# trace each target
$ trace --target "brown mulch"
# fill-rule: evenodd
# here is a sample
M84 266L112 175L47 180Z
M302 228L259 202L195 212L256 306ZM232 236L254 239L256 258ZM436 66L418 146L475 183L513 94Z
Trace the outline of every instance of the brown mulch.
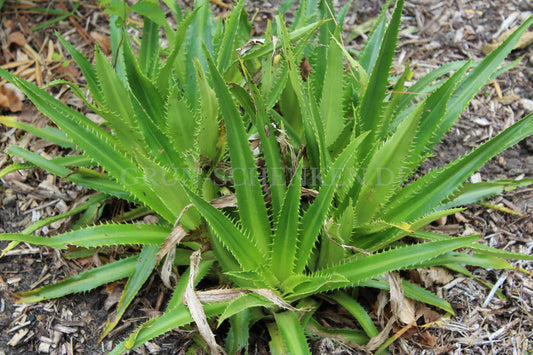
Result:
M29 305L16 304L13 293L48 284L77 273L94 265L95 260L73 261L64 259L56 250L21 245L0 260L0 354L103 354L142 322L162 310L169 294L154 274L116 330L99 345L96 340L116 301L113 297L123 284L117 283L87 293ZM450 280L428 286L451 303L456 313L455 317L438 321L426 330L408 331L389 349L395 354L521 354L533 352L532 335L533 280L518 269L533 270L532 262L513 262L514 270L469 269L475 276L498 286L506 298L500 298L479 282L456 275ZM533 1L477 0L406 0L395 70L400 73L408 60L417 78L438 66L452 61L484 58L483 48L533 13ZM31 28L54 17L30 9L36 7L72 10L74 1L47 1L35 0L6 3L0 15L0 65L39 85L61 77L84 85L84 80L57 40L54 31L58 32L89 57L95 42L105 49L109 32L106 19L96 1L84 1L73 16L37 32L32 32ZM441 166L471 150L533 110L533 44L513 52L510 59L526 56L517 67L487 85L462 114L462 118L438 147L435 158L424 167L425 171ZM49 175L40 169L8 175L0 183L0 233L20 231L34 221L66 211L80 204L91 192ZM520 213L515 215L477 205L433 226L434 230L456 235L481 233L487 245L531 255L533 247L533 188L521 188L493 198L488 202ZM473 181L506 178L533 178L533 138L530 137L492 160L473 177ZM384 1L354 0L346 20L346 46L355 50L361 49L367 34L361 31L363 25L377 16ZM0 169L10 164L10 159L5 151L11 143L49 157L70 153L18 130L0 126ZM3 114L21 116L24 121L42 127L49 122L9 85L0 84L0 106ZM191 333L174 331L150 342L135 353L178 354L190 341ZM252 14L259 10L255 23L258 34L280 1L250 1L247 5ZM358 352L330 340L322 339L313 344L316 353L354 354ZM52 87L51 92L65 102L84 111L83 103L63 87ZM321 314L325 321L331 317L339 326L352 324L342 309L324 309ZM63 231L69 222L63 221L37 231L43 236ZM264 352L265 330L255 329L258 342L250 352ZM212 5L218 15L227 11L228 4L213 1ZM339 7L347 1L334 2ZM0 249L8 244L0 241Z

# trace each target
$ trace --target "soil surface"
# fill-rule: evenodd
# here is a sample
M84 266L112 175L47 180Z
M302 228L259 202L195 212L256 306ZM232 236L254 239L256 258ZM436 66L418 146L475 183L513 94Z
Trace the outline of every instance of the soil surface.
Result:
M99 260L68 261L58 251L22 244L0 259L0 354L104 354L148 318L161 313L170 293L162 286L158 275L153 275L116 329L101 343L96 342L100 331L113 310L123 283L119 282L85 293L29 305L15 303L14 293L49 284L94 266ZM471 272L482 281L498 284L502 294L501 298L478 281L447 273L427 287L452 303L456 317L435 323L425 331L406 332L389 349L396 354L533 354L532 335L533 280L518 269L533 271L532 262L511 262L517 270L493 270L470 268ZM533 14L533 1L475 0L406 0L394 70L401 73L407 61L416 78L441 65L453 61L471 59L482 60L484 46L497 41L498 37ZM90 57L95 41L105 50L109 33L106 18L96 1L84 1L75 12L76 17L67 18L34 32L30 29L55 17L49 14L31 11L31 7L72 10L74 1L7 1L0 16L0 66L11 69L40 86L60 77L84 84L79 72L64 53L53 31L57 31ZM524 56L520 64L488 85L474 99L422 170L427 171L444 165L486 141L533 110L533 44L512 53L508 61ZM486 244L506 250L531 254L533 247L533 188L520 188L494 197L488 203L516 212L508 213L478 205L432 226L434 230L454 235L482 234ZM0 232L19 232L34 221L68 210L80 204L91 192L71 185L40 170L7 175L0 183ZM471 178L473 182L500 179L533 178L533 138L530 137L492 160ZM359 31L378 14L385 1L354 0L346 19L345 45L359 51L368 33ZM0 169L10 164L6 150L11 143L51 157L69 153L19 130L0 126ZM146 344L134 353L184 354L194 332L173 331ZM17 111L17 100L8 95L8 104L2 106L3 114L22 116L25 121L42 127L48 121L25 100ZM260 34L267 19L273 16L278 3L265 1L251 1L246 4L251 13L259 10L255 22L256 32ZM313 345L315 353L348 354L364 353L328 339L319 339ZM351 324L343 309L322 309L318 314L324 324L347 326ZM254 328L255 345L249 352L266 354L267 331ZM53 94L83 111L83 103L64 89L53 88ZM71 221L61 221L39 231L43 235L64 231ZM227 5L214 1L211 5L219 15L227 11ZM0 83L0 97L6 96L4 89ZM339 8L347 2L333 1ZM114 204L105 213L113 213ZM8 244L0 241L0 249Z

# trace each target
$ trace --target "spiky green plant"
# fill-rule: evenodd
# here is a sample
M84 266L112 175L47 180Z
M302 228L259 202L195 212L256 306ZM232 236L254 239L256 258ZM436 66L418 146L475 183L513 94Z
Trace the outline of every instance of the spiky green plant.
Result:
M14 146L8 151L29 161L6 168L2 174L22 168L40 167L83 186L103 191L69 216L113 196L135 202L162 218L158 225L107 224L85 227L46 239L30 234L52 219L31 226L21 234L0 234L2 240L21 241L63 249L73 245L89 248L123 244L143 244L140 253L88 271L55 284L20 294L22 302L32 302L87 290L114 280L128 278L117 312L105 328L104 335L111 330L163 255L175 265L191 265L179 278L164 314L145 323L111 352L120 354L172 329L195 322L211 353L219 352L207 320L229 321L225 350L232 354L248 346L250 326L262 320L270 332L272 353L309 354L306 335L327 333L312 316L325 296L350 310L364 330L335 330L342 339L364 345L379 332L357 298L357 287L390 288L386 274L399 270L440 265L470 275L464 264L493 268L511 268L504 259L533 259L527 255L505 252L476 243L478 236L452 237L424 231L420 228L439 218L462 210L462 206L532 181L498 181L475 184L463 184L485 161L533 133L533 114L526 117L463 157L414 181L412 177L459 116L469 101L486 83L513 65L497 69L533 19L528 20L496 50L479 63L451 63L426 75L408 89L404 84L410 75L408 67L399 79L389 76L403 5L401 0L396 3L389 25L383 10L364 49L354 60L341 45L342 24L347 7L335 17L331 2L301 1L290 32L280 14L266 32L264 42L246 44L250 28L240 0L225 23L215 26L205 0L198 3L194 11L182 19L180 11L171 6L178 21L177 31L167 26L155 2L141 2L130 9L115 7L115 17L133 10L145 15L144 31L137 58L129 40L120 27L113 27L115 69L97 49L94 67L66 41L62 41L81 68L91 92L91 100L84 98L81 88L68 84L105 123L98 125L29 84L2 70L0 75L14 83L61 129L38 130L4 117L1 121L84 153L80 156L49 160ZM403 280L404 295L454 314L450 304L419 286ZM199 281L220 269L230 289L205 292L194 290ZM163 27L171 45L162 51L157 44L159 27ZM306 79L299 70L304 58L311 63L312 72ZM400 240L406 235L421 240L414 244ZM224 196L236 203L237 209L220 200ZM85 168L102 166L104 174ZM223 189L218 183L229 174ZM250 136L257 149L250 149ZM383 181L385 170L391 179Z

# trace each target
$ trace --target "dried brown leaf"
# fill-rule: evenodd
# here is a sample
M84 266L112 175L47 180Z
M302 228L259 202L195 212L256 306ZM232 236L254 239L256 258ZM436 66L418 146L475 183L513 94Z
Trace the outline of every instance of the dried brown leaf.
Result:
M502 44L517 28L517 26L507 31L500 35L495 43L491 43L486 45L482 48L482 53L487 55ZM530 45L533 41L533 31L526 31L521 37L518 42L513 49L524 49Z
M375 350L383 343L388 339L393 325L396 320L394 316L390 318L385 327L379 334L371 338L365 347L367 351L368 350L371 351Z
M209 325L205 312L201 303L194 290L194 282L198 274L198 268L201 258L201 250L197 250L190 256L190 275L186 289L183 298L197 326L198 330L208 347L211 354L219 354L224 352L216 342L215 337Z
M417 318L421 316L423 317L424 323L432 323L438 321L441 317L441 315L437 312L432 310L422 303L417 303L416 314Z
M448 283L453 280L453 276L445 269L441 267L431 267L429 268L419 269L418 271L421 279L425 287L427 288L436 284L443 285Z
M4 86L5 87L0 87L0 106L8 109L12 112L16 112L21 111L22 107L22 103L21 101L13 91L9 89Z
M435 346L437 343L437 338L433 335L427 332L421 332L417 334L418 343L422 345L422 346L431 347Z
M398 320L404 324L409 324L416 320L415 313L415 302L412 300L405 297L403 292L402 281L398 273L396 272L389 272L384 275L385 280L389 283L390 289L390 295L391 309L392 313Z
M12 44L15 44L21 47L22 47L26 44L26 40L23 34L22 33L17 31L18 32L13 32L8 35L7 36L7 43L10 48Z
M111 41L109 37L97 31L92 31L91 33L90 31L90 35L95 41L103 52L103 53L107 55L111 54Z

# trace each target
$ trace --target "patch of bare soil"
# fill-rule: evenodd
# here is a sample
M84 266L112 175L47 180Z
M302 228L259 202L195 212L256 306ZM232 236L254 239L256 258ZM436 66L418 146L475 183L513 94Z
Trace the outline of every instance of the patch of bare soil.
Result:
M53 250L22 244L0 260L0 354L103 354L145 320L163 310L169 294L161 285L158 275L153 275L116 330L101 343L97 343L99 333L117 301L116 295L122 284L118 283L86 293L29 305L16 304L14 293L49 284L75 274L96 264L98 260L72 261ZM477 281L453 274L452 279L427 286L452 303L456 317L435 322L428 329L408 330L389 349L396 354L522 354L533 352L532 335L533 283L528 275L518 270L533 271L532 262L513 262L514 270L506 271L469 268L481 280L496 285L492 289ZM484 46L497 40L500 35L532 14L532 0L511 1L455 0L412 0L406 2L395 69L400 73L408 60L417 78L440 65L457 60L482 59ZM84 1L73 16L36 32L30 29L54 16L29 10L36 7L72 10L75 2L66 0L57 2L36 0L4 4L0 18L0 63L40 86L60 77L84 84L79 72L69 61L54 34L56 30L90 57L95 42L105 49L108 37L107 20L94 1ZM468 152L533 110L533 45L514 51L510 59L526 56L518 66L489 84L472 102L423 170L435 169ZM455 235L480 233L487 244L506 250L531 254L533 247L533 188L521 188L492 198L489 203L511 209L519 214L510 214L477 205L433 226L434 230ZM72 186L39 170L7 176L0 186L0 232L19 232L32 222L73 208L92 192ZM504 178L533 178L533 139L529 138L490 161L471 180L476 181ZM362 26L377 16L385 1L354 0L346 20L346 45L356 50L361 48L366 36ZM70 154L18 130L0 126L0 169L8 165L7 146L15 144L50 157ZM174 331L139 348L135 353L175 354L186 350L193 333ZM48 122L26 101L20 101L9 86L4 86L8 91L0 91L3 114L19 114L25 121L42 126ZM279 5L279 1L250 1L247 5L252 12L259 10L255 23L258 32ZM314 353L354 354L359 352L328 339L320 339L314 343ZM318 312L324 324L355 326L343 310L324 308ZM51 88L56 96L83 111L83 104L63 88ZM264 345L267 338L262 329L254 329L257 346L249 350L253 353L266 353ZM44 235L62 232L69 221L54 224L38 232ZM224 13L227 6L212 0L212 5L218 13ZM370 294L368 305L370 311L375 294ZM340 8L347 1L339 0L334 4ZM8 244L0 241L0 249Z

